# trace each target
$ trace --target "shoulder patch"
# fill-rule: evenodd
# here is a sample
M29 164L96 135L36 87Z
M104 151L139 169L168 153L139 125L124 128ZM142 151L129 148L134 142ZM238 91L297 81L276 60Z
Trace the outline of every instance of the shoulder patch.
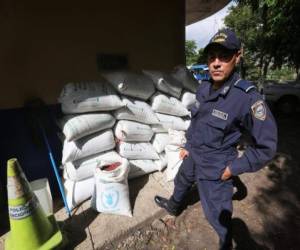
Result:
M252 113L255 118L263 121L266 119L266 107L263 101L261 100L257 101L251 106Z
M247 93L252 89L256 89L256 88L251 82L244 80L241 79L235 83L234 86L240 89L241 89Z

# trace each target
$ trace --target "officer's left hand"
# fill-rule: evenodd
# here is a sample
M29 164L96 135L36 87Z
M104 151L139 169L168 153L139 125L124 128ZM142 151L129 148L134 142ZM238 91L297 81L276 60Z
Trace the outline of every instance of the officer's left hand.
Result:
M224 171L221 177L221 180L225 181L229 179L232 175L232 174L228 166L227 166Z
M182 160L186 158L187 156L188 158L189 153L186 149L182 148L181 147L179 154L179 158Z

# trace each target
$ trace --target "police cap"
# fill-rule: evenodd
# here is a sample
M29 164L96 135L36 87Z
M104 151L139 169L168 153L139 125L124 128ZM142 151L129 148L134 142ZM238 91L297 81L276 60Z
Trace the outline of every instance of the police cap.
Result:
M204 49L204 52L207 53L208 48L215 44L218 44L230 50L240 50L241 46L241 42L240 41L232 30L228 29L223 29L221 30L220 30L212 37L207 45Z

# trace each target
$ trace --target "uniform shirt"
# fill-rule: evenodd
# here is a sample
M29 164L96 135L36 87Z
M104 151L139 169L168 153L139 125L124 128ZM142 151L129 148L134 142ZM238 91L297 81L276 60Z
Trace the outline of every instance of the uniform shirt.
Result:
M186 148L190 153L196 166L196 176L201 179L215 180L220 179L227 165L234 176L245 172L253 172L258 170L263 167L266 162L272 159L276 151L277 141L277 128L273 117L269 109L263 100L262 96L257 92L255 86L249 82L240 79L236 72L217 91L211 91L212 83L206 80L198 87L196 95L196 103L191 109L191 124L187 132L187 141ZM255 144L248 147L242 157L238 158L236 147L241 136L241 128L249 131Z

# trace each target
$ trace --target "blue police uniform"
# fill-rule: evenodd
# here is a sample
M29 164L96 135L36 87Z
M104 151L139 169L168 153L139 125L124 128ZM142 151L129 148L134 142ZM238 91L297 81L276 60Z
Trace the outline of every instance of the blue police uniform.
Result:
M271 160L276 151L277 139L277 130L275 121L269 109L252 83L245 80L240 79L238 73L233 73L229 79L217 91L212 91L212 83L209 81L204 81L198 88L196 95L196 103L191 110L191 124L186 134L187 138L186 148L189 152L189 156L184 161L175 179L175 187L172 197L174 201L180 203L184 198L191 185L196 182L203 210L207 219L219 235L221 242L226 242L230 237L229 229L231 220L233 187L231 179L222 182L221 177L226 167L230 168L232 175L238 175L247 172L254 172L260 169L267 161ZM239 159L236 147L241 136L241 128L247 129L253 137L254 145L249 146Z

